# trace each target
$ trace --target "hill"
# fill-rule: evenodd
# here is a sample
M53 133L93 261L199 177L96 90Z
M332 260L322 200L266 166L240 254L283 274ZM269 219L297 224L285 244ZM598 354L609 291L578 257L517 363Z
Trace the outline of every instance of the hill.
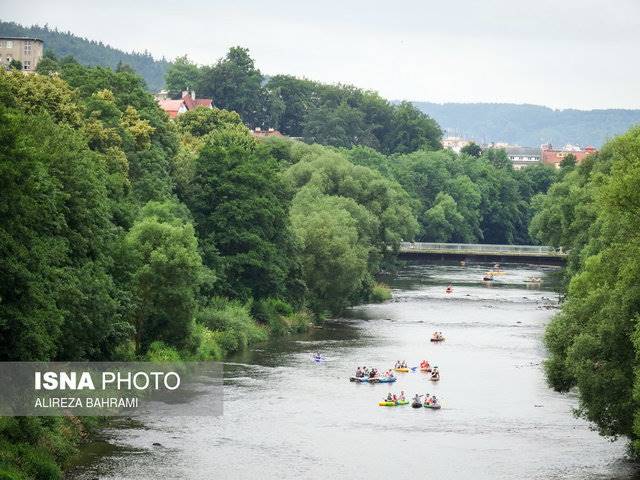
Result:
M72 56L83 65L94 66L98 65L114 68L121 62L129 65L133 68L144 78L149 90L156 91L164 87L164 77L170 64L166 59L155 60L148 51L130 53L119 50L103 43L73 35L71 32L62 32L55 29L49 29L46 25L42 27L35 25L30 27L26 27L13 22L0 21L0 36L35 37L45 41L45 50L49 50L59 57Z
M546 142L559 146L569 143L585 146L592 145L599 147L609 138L624 133L632 125L640 123L640 110L608 109L586 111L573 109L557 110L542 106L523 104L491 103L436 103L413 101L415 106L435 119L448 133L462 136L482 143L493 142L507 142L524 146L536 146Z

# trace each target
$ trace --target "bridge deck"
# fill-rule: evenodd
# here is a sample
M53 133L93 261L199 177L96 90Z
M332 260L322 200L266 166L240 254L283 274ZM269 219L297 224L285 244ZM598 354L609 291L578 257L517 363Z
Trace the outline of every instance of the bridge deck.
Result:
M513 257L525 257L552 258L563 259L568 255L563 250L548 246L512 245L476 244L466 244L448 243L402 242L400 248L400 253L409 254L430 254L453 255L486 256Z

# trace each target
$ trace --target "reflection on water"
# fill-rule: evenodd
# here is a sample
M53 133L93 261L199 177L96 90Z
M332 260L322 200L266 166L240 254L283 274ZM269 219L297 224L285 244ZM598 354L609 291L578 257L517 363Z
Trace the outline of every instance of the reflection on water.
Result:
M145 428L108 430L105 434L120 447L127 447L73 473L72 478L142 479L173 478L187 479L326 478L382 478L416 476L440 479L634 478L634 467L625 460L625 443L607 441L570 413L576 402L575 396L558 394L546 388L541 365L545 354L541 339L544 327L557 307L557 295L553 290L555 268L526 265L502 265L506 273L490 284L481 281L490 264L410 265L391 281L395 298L387 303L354 308L345 319L332 321L304 336L271 342L236 356L225 364L225 397L223 418L142 418ZM436 385L419 372L402 374L394 386L349 383L348 378L359 365L389 369L396 360L405 360L413 367L424 357L440 367L443 379ZM396 392L437 394L444 406L439 412L407 407L382 408L376 405L390 389ZM441 345L428 342L432 331L441 330L447 338ZM310 360L310 353L318 351L328 359L320 364ZM543 284L529 285L524 281L531 276L543 277ZM445 294L445 286L452 282L454 293Z

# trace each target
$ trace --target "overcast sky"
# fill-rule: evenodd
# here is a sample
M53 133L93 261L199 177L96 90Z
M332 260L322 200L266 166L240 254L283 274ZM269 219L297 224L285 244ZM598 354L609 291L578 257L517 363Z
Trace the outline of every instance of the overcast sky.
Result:
M1 18L24 24L46 24L126 50L149 50L154 56L171 58L187 53L196 63L213 63L235 44L248 47L259 68L266 74L287 73L327 82L342 82L377 90L386 98L447 102L507 102L540 104L560 108L640 108L640 0L320 0L222 1L114 0L104 1L74 0L36 0L12 2L2 0Z

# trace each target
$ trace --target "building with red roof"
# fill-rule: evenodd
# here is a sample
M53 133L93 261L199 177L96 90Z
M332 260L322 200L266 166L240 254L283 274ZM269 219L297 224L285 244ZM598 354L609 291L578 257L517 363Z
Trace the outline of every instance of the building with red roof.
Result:
M165 111L170 118L174 119L179 115L187 111L192 110L198 107L213 109L213 100L205 98L200 99L196 98L194 90L193 92L183 91L180 99L175 100L167 98L167 92L161 92L155 97L161 109Z
M550 145L543 145L541 150L542 156L542 163L553 166L560 169L560 164L565 157L569 154L573 154L576 158L576 164L580 164L588 155L596 153L597 149L593 146L589 146L583 149L570 145L565 146L565 148L561 150L555 149Z

